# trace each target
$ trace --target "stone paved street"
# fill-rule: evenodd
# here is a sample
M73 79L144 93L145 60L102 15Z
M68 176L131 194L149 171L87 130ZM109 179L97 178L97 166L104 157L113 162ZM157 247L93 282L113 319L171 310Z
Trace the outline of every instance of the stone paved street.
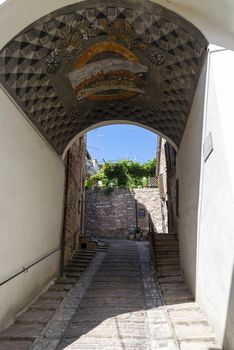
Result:
M148 243L131 241L111 240L107 251L98 251L89 259L90 263L83 274L79 278L69 277L59 280L40 296L24 313L19 316L14 324L0 334L0 350L152 350L156 349L167 350L221 350L217 343L213 332L196 303L192 301L192 297L178 272L173 271L160 273L157 278L151 264ZM90 253L86 252L86 257L80 253L78 263L88 259Z
M168 350L216 350L221 349L217 344L213 333L202 314L195 303L181 303L168 306L164 305L160 288L155 278L150 262L149 252L147 243L126 241L112 241L106 255L93 279L63 336L55 350L58 350L143 350L151 350L155 349Z

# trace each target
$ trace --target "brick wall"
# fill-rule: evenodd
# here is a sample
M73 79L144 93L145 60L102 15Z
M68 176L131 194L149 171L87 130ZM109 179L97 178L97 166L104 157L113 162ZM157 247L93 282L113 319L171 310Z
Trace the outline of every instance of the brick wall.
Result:
M79 242L79 235L83 228L83 220L84 198L84 183L86 174L85 171L86 147L85 137L82 137L76 142L72 145L68 152L65 160L67 172L66 177L65 202L64 211L64 230L63 234L64 244L64 264L66 265L73 255L74 251L77 249Z
M138 225L141 230L148 233L148 213L150 214L156 230L158 232L162 232L161 200L160 199L158 189L135 189L130 192L128 189L114 189L110 194L106 194L103 190L86 190L85 211L85 232L87 235L100 237L123 238L127 238L130 233L135 231L136 225L136 210L137 208L138 220Z

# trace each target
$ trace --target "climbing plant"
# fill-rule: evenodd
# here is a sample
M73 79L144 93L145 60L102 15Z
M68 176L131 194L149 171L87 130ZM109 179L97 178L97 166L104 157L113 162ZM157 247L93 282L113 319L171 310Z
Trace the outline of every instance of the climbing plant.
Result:
M102 188L106 190L113 188L132 188L143 187L147 185L147 178L155 176L156 166L156 160L155 158L143 164L130 160L123 160L116 162L105 162L101 168L98 173L92 176L86 180L86 187L91 187Z

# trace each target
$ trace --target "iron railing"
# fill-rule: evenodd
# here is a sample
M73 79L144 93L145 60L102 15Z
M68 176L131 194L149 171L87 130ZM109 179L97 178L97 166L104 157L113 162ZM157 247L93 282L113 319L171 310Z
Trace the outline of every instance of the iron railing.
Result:
M156 271L157 269L157 264L156 253L156 249L155 228L151 217L149 213L148 215L149 233L149 244L150 254L154 264Z
M61 249L61 246L59 246L59 247L48 253L42 257L38 259L32 263L28 265L27 266L22 268L21 270L14 274L9 277L2 282L0 282L0 286L4 285L5 284L18 276L23 273L28 272L28 270L43 260L47 258Z

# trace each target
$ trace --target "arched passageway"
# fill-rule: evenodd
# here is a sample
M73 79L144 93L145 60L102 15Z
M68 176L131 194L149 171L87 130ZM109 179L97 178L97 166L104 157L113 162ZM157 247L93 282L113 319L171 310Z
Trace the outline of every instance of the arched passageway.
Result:
M182 247L183 265L185 276L219 334L219 338L232 347L234 341L232 329L233 313L227 309L232 303L233 280L229 281L233 268L231 251L233 239L230 231L220 241L219 236L210 242L210 235L215 229L210 223L216 220L220 226L223 218L217 205L221 200L221 194L210 201L211 192L216 194L216 183L224 182L221 172L215 172L211 161L204 171L207 190L205 194L202 186L203 172L202 144L206 141L207 125L219 136L229 135L229 146L222 147L217 140L216 147L232 150L228 115L221 102L220 127L216 125L211 117L219 108L211 106L205 99L215 100L213 88L222 87L218 97L227 103L223 95L229 96L223 77L214 74L214 86L209 65L204 67L208 42L198 29L185 19L165 8L150 1L139 2L131 0L103 1L92 0L68 5L53 12L54 5L48 6L47 15L43 9L32 15L34 22L29 20L32 8L30 1L29 16L25 14L9 32L14 34L14 38L10 40L5 28L3 37L7 39L0 53L0 67L2 122L2 153L5 164L0 175L5 185L2 192L3 214L2 222L4 233L1 237L5 251L2 261L20 247L21 254L16 254L2 273L3 279L36 257L41 257L54 248L58 251L61 240L61 225L64 177L64 165L61 161L75 138L96 125L106 123L126 121L139 124L162 135L176 148L180 148L178 174L181 182L180 213L180 234L183 241ZM3 322L10 322L14 316L58 271L59 253L26 274L0 290L3 302ZM233 84L234 78L224 69L231 66L232 59L226 56L223 61L216 58L216 62L225 72L224 76ZM185 18L201 24L200 28L209 40L212 36L206 35L204 21L196 13ZM219 266L229 274L220 286L214 275ZM209 220L200 202L204 193L207 208L211 205L217 215L209 214ZM213 264L212 255L207 249L211 242L219 257ZM39 136L21 119L22 115L32 124ZM207 112L210 118L203 131L203 121ZM19 290L19 301L15 301L13 290ZM187 13L182 0L182 9L178 6L178 13ZM204 18L208 19L207 2L204 6L205 12ZM219 301L225 290L225 303ZM223 41L221 33L218 42L228 42L228 37ZM223 27L229 29L230 17ZM167 3L168 7L176 9L176 5ZM222 163L228 172L229 164ZM223 160L216 155L216 162ZM10 245L5 238L10 236ZM198 86L198 81L201 71L202 75ZM228 182L225 190L229 193Z
M193 25L174 13L158 5L148 2L136 9L134 1L116 2L114 6L106 0L98 3L83 2L62 8L40 19L25 29L6 45L0 54L2 67L0 78L3 86L25 113L28 118L60 156L74 136L96 123L120 118L140 123L157 130L167 137L174 145L179 146L186 123L208 43L203 35Z

